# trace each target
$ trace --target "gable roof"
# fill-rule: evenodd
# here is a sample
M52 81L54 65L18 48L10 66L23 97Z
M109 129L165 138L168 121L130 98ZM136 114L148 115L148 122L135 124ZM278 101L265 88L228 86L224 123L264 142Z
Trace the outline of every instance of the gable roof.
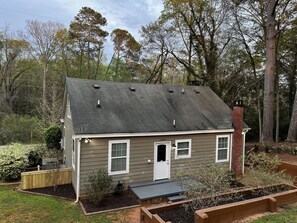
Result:
M209 87L201 86L187 86L157 85L134 83L122 83L94 80L66 78L66 91L69 96L71 114L73 125L74 134L99 134L122 133L141 133L164 132L196 131L203 130L228 130L233 129L231 122L231 110ZM98 99L101 103L98 107ZM98 84L99 88L93 86Z

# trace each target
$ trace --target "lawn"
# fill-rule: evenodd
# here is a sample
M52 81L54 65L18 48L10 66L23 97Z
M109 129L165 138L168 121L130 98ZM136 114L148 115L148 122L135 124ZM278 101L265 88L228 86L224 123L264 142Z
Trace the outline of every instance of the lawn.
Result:
M296 223L297 221L297 204L293 204L291 205L287 205L282 212L278 212L278 213L262 217L252 222L253 223Z
M71 223L90 222L111 223L117 221L119 216L118 214L102 214L90 216L84 216L81 211L79 205L74 204L69 201L62 200L49 197L34 195L30 195L26 194L13 190L14 186L0 186L0 222L7 223L11 222L16 223L20 222L24 223L29 222L49 223L52 222Z

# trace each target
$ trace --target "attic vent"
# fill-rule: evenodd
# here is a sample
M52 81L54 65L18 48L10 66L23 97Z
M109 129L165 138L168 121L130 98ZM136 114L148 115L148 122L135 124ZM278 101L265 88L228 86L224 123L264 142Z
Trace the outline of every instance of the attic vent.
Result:
M130 88L129 86L130 91L136 91L135 87L130 86Z
M100 108L101 107L100 100L98 100L97 103L97 107Z
M185 93L185 89L183 88L182 87L181 93L184 94Z
M194 90L196 94L199 94L201 92L197 89Z
M93 85L94 89L99 89L101 87L97 84L95 84Z
M173 93L174 92L173 89L167 89L169 93Z

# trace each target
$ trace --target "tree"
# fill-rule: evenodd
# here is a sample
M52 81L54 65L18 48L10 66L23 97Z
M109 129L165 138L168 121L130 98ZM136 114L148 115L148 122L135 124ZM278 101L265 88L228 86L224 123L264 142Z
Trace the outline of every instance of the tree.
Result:
M112 57L109 65L107 69L107 73L109 72L109 68L111 64L111 63L115 61L115 73L111 75L113 75L118 76L120 64L122 60L124 64L124 70L127 70L128 66L132 67L131 66L139 61L141 46L128 31L120 29L116 29L112 31L111 36L111 40L113 41L114 49L114 53Z
M180 57L180 54L177 54L173 51L171 51L172 55L190 72L192 76L196 78L205 84L210 86L219 96L221 92L220 92L217 79L218 71L218 64L220 56L231 39L225 35L227 29L227 24L226 22L228 18L230 9L229 8L228 1L208 1L178 0L166 0L165 5L164 16L173 21L177 21L179 31L184 30L179 27L186 27L188 37L185 38L189 41L185 41L184 35L182 38L185 43L189 43L188 50L191 54L191 46L197 59L196 67L198 65L199 69L195 71L195 65L191 59L187 58L185 59ZM222 32L223 28L225 32Z
M0 52L2 56L2 60L0 60L0 87L3 91L3 98L7 108L9 112L12 112L12 104L18 93L20 86L26 81L22 77L32 68L33 64L31 60L27 58L29 48L29 44L26 40L19 38L14 38L9 36L7 32L5 32L3 38L3 47Z
M80 75L82 75L82 70L84 53L86 52L87 60L86 78L89 79L91 76L91 61L95 58L100 59L100 55L102 55L102 48L105 37L109 34L100 28L107 25L107 20L98 12L88 7L83 7L79 12L70 25L69 34L70 38L74 40L78 48L78 51L80 55Z
M141 43L143 51L142 54L142 63L146 69L149 74L147 80L146 78L146 83L162 83L164 67L165 67L169 54L172 49L171 42L170 38L173 37L169 34L172 34L168 28L160 21L157 21L142 27L140 32L142 39Z
M27 21L27 30L28 34L27 38L29 43L30 43L33 57L42 64L43 68L42 87L42 112L44 116L46 110L47 105L48 107L47 100L47 80L49 65L51 61L55 56L60 47L56 41L56 34L64 28L62 24L54 22L41 22L36 20Z
M287 141L296 142L297 142L297 88L295 94L294 104L292 112L290 124L288 132Z

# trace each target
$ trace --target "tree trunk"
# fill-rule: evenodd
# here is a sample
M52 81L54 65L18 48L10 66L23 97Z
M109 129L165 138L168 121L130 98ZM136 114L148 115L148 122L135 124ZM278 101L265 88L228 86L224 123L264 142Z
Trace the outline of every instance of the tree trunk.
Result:
M48 66L47 62L44 61L43 68L43 76L42 91L42 112L43 118L44 118L46 114L45 115L47 106L46 91L46 80L47 76Z
M297 142L297 89L296 89L294 102L291 118L290 124L287 137L287 141L296 142Z
M264 93L263 116L263 143L273 143L273 134L274 112L274 100L275 84L276 62L276 36L275 23L275 8L276 0L269 0L267 3L267 7L266 12L267 10L266 33L266 63L265 70L264 89Z

